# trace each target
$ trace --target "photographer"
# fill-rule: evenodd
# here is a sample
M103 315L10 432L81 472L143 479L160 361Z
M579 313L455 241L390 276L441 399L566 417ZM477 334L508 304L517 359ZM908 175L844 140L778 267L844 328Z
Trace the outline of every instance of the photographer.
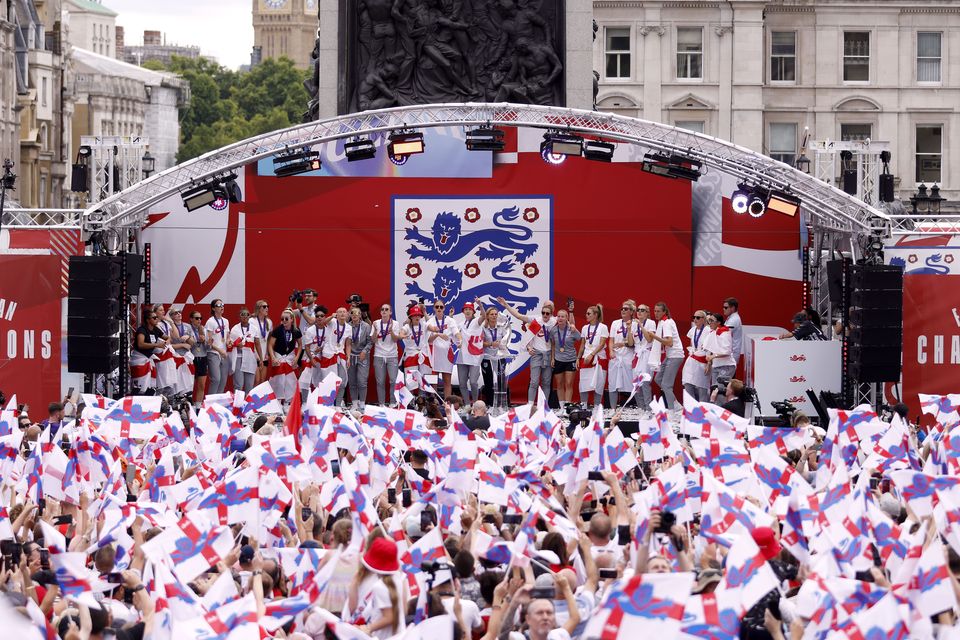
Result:
M737 379L732 379L727 384L725 390L725 401L720 407L740 417L745 417L746 407L749 400L747 389L743 382ZM722 399L718 393L718 402Z
M297 325L301 335L306 335L307 328L313 325L315 321L316 291L310 287L301 291L295 290L289 298L290 306L297 321Z

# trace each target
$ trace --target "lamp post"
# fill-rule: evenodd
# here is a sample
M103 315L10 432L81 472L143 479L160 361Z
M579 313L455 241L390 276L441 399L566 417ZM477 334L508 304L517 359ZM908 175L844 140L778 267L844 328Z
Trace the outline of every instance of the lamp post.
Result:
M925 184L921 183L916 194L909 199L912 207L912 211L913 215L925 214L929 213L930 201L930 197L927 192L927 188ZM939 194L939 188L937 188L938 196ZM939 202L937 206L939 210Z
M928 212L933 215L939 215L941 208L941 202L946 199L940 196L940 187L935 183L930 190L930 194L928 198Z
M15 183L17 176L12 171L14 164L10 159L5 159L3 163L3 174L0 178L0 230L2 226L5 202L5 194L8 189L13 190L15 187Z
M809 174L811 162L809 158L802 152L800 156L796 160L795 164L796 168L804 173Z
M147 150L142 158L142 168L143 176L145 179L150 177L155 170L156 159Z

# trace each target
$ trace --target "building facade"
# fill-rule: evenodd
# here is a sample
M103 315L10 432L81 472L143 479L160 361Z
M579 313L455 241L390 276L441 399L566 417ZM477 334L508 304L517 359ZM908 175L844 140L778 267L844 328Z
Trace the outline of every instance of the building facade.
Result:
M0 164L5 159L9 159L19 165L19 147L20 133L18 109L18 70L15 44L16 16L13 4L0 3Z
M66 0L63 4L64 10L70 13L70 40L72 45L81 48L103 55L113 57L117 56L116 12L112 11L97 0Z
M791 164L795 162L806 134L812 140L869 140L890 142L896 189L903 200L915 193L919 184L938 184L947 200L960 200L960 135L960 101L960 2L920 1L783 0L777 3L759 0L705 1L594 0L594 15L599 27L594 47L594 68L600 73L597 109L676 125L734 142Z
M289 58L301 69L307 69L311 64L311 56L317 36L318 24L318 0L252 0L255 54L251 56L253 65L263 59L285 57Z
M166 66L170 64L173 56L195 59L200 57L200 47L171 44L167 44L160 31L144 31L143 38L143 45L124 45L123 54L116 57L130 64L140 65L149 60L158 61Z

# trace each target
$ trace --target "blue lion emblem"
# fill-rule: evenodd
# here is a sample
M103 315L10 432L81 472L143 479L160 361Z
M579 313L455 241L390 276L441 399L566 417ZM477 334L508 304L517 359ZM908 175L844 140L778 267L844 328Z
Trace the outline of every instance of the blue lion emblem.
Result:
M520 278L506 276L516 266L511 262L502 262L491 271L496 280L463 290L463 274L457 268L446 266L438 269L433 280L433 292L426 291L415 282L407 282L405 291L406 295L422 297L427 300L442 301L449 307L461 309L464 303L480 299L486 306L501 307L495 299L500 295L524 313L540 303L536 297L519 295L528 289L529 284Z
M503 223L515 221L520 215L519 208L515 206L497 212L493 217L494 229L484 229L463 234L460 217L450 212L442 212L436 216L429 236L423 234L414 226L406 229L404 238L417 244L408 248L406 252L412 258L422 258L431 262L453 263L465 258L473 253L481 260L496 260L509 257L520 263L530 258L536 251L539 245L531 241L534 232L529 228L521 225Z

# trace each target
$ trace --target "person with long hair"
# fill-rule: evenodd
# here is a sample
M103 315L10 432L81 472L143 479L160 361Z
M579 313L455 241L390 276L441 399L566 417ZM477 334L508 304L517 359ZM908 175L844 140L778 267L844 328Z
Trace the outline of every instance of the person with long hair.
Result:
M173 322L168 316L163 304L154 304L151 312L157 316L157 327L161 332L165 343L164 347L156 350L154 360L155 360L156 388L160 394L168 397L172 395L177 384L176 354L172 347L174 332Z
M249 392L253 387L253 381L255 374L256 365L252 357L253 338L249 332L249 324L250 314L247 306L242 306L239 311L238 323L232 327L228 342L228 351L234 389ZM244 379L248 373L249 380Z
M650 316L650 307L642 302L637 308L636 318L635 349L635 365L633 371L635 377L644 374L651 374L649 360L653 342L644 339L644 331L655 332L656 324ZM651 381L641 382L637 395L639 406L643 411L649 411L652 398Z
M420 388L422 376L429 374L432 370L427 339L422 321L423 311L420 306L414 305L407 310L408 321L401 329L401 336L404 352L403 364L405 384L409 390L414 391Z
M734 375L736 368L736 361L733 354L732 331L724 325L724 316L720 313L709 313L707 319L708 325L712 332L707 336L704 347L707 352L706 359L709 367L710 385L717 386L719 377L729 381Z
M351 586L348 597L340 616L344 621L357 626L365 633L380 640L384 640L405 631L405 618L401 603L401 586L397 584L395 577L400 570L397 544L389 537L376 537L369 545L362 558Z
M654 380L660 388L668 410L676 411L678 407L675 394L673 388L677 374L682 366L684 358L684 353L678 330L675 322L670 316L669 309L665 302L659 301L654 308L654 314L657 320L657 326L655 332L644 331L644 338L652 342L653 347L651 351L650 359L651 367L657 368Z
M687 334L689 342L687 349L688 354L681 373L681 379L684 391L696 400L704 402L709 401L709 375L707 371L707 352L705 346L708 336L711 332L706 323L706 311L698 310L693 313L691 327Z
M256 366L254 385L258 385L267 380L269 360L267 354L267 340L273 329L272 321L269 317L269 304L263 299L256 301L254 317L249 320L249 332L254 341L253 356Z
M445 303L441 300L434 300L434 313L426 323L427 340L431 350L431 361L433 365L433 371L441 376L444 388L443 393L445 398L452 394L452 375L454 360L452 349L453 342L460 342L460 334L456 321L445 313Z
M208 360L207 356L209 348L205 328L202 323L202 316L199 311L195 310L190 313L190 331L194 340L191 350L193 356L195 385L193 399L197 406L202 405L205 395L208 370Z
M210 382L209 392L211 395L223 393L229 373L229 361L227 351L227 344L229 325L227 320L223 317L224 307L223 300L216 299L211 302L211 316L207 321L205 325L208 347L207 359Z
M607 348L609 333L607 326L603 322L603 309L601 304L588 306L586 313L587 322L580 331L582 338L578 354L580 375L579 384L580 400L586 405L591 406L590 394L593 393L593 403L602 403L602 396L605 386L608 363L608 355Z
M463 304L462 315L457 321L459 329L460 342L456 360L460 393L465 405L469 406L479 399L481 364L484 351L483 344L483 332L481 321L475 317L476 313L475 304L470 301ZM482 313L482 305L480 311Z
M162 330L158 325L159 317L152 307L143 310L143 324L137 328L130 360L131 381L141 394L148 389L156 388L155 367L154 363L156 354L167 347L168 342Z
M286 308L281 315L281 324L271 332L268 339L267 348L268 357L273 369L270 382L278 399L284 402L290 402L297 389L296 367L302 348L302 335L294 323L294 314L292 309Z
M191 352L195 342L189 323L183 323L182 308L170 308L169 313L172 321L171 332L171 343L176 355L175 359L177 376L177 380L175 388L175 393L183 393L192 392L194 388L194 374L193 370L194 357Z
M577 350L576 343L581 337L580 332L568 322L568 312L562 309L557 312L556 325L548 331L552 350L551 359L553 370L553 376L557 383L557 394L561 411L565 404L572 402L574 379L577 366Z
M304 357L301 363L302 368L298 378L298 385L301 395L301 400L305 400L312 388L322 380L322 358L328 330L327 307L319 304L315 304L311 315L312 321L303 333L303 347Z
M505 357L506 351L505 346L510 337L508 325L504 326L500 321L500 312L493 306L485 309L482 327L483 333L483 346L484 350L481 365L484 401L488 408L495 406L496 399L495 392L501 390L498 385L506 384L505 369L506 361Z
M608 385L610 407L615 410L619 405L621 393L631 394L633 387L633 371L635 352L635 340L634 317L636 309L636 304L633 300L629 299L624 301L621 307L621 317L611 323L608 341L610 354Z
M540 318L524 315L506 302L504 298L498 297L498 301L510 315L528 325L528 329L533 333L533 338L527 343L527 351L530 357L530 380L528 390L528 402L532 403L536 401L538 387L542 391L544 398L548 398L552 384L552 367L550 363L552 349L547 340L547 335L556 323L553 302L548 300L541 305Z
M398 372L398 343L401 339L401 327L398 321L392 319L392 309L390 304L384 303L380 309L381 319L372 323L372 337L374 341L373 360L378 402L381 406L393 404L392 400Z

